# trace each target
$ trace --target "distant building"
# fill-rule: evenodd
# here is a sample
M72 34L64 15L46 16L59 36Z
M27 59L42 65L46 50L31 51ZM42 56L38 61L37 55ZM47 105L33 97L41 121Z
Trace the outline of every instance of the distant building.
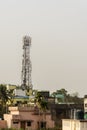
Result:
M87 130L87 120L83 120L71 119L63 119L62 122L62 130Z
M84 112L80 111L74 112L74 119L62 119L62 130L87 130L87 96L85 96L84 101ZM79 113L78 114L78 112L79 112ZM76 115L77 115L77 116L76 117Z
M50 92L48 91L38 91L37 93L39 94L46 99L48 99L50 94Z
M23 107L9 107L9 109L10 113L8 114L4 114L4 120L8 121L7 122L8 129L9 128L14 128L18 129L22 128L23 130L28 129L37 130L39 128L54 128L54 121L52 120L50 111L47 111L43 117L43 112L40 112L38 108L34 107L30 107L24 106L25 107L21 106Z
M87 95L85 95L84 102L84 118L87 119Z
M7 128L7 121L3 120L0 120L0 130L3 129Z
M7 90L12 90L16 89L16 85L8 85L10 84L6 85Z
M17 105L15 106L22 104L28 104L29 100L29 97L27 96L14 96L13 103L13 105Z
M15 96L26 96L26 95L25 91L20 88L21 89L14 89L14 92Z

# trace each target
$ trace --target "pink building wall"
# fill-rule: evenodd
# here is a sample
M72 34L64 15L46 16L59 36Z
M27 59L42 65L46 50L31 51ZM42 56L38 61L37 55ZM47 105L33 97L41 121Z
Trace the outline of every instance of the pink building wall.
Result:
M17 129L21 128L21 127L25 129L25 128L29 129L27 128L34 130L38 129L39 125L38 122L44 122L42 121L46 122L46 128L54 128L54 122L51 118L51 114L48 110L48 113L47 111L44 117L43 114L43 113L38 111L38 109L35 109L33 106L32 108L28 107L11 107L9 108L10 112L9 114L4 114L4 118L7 122L8 129L9 128L17 128Z
M7 122L4 120L0 120L0 129L3 128L7 128Z

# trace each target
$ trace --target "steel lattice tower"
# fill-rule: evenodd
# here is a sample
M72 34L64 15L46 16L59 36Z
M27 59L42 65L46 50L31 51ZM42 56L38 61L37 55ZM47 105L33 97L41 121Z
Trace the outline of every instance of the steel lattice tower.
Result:
M27 36L24 36L23 41L23 53L22 66L22 85L21 86L23 90L25 90L30 91L28 90L32 89L31 73L32 69L30 57L30 53L31 41L31 37Z

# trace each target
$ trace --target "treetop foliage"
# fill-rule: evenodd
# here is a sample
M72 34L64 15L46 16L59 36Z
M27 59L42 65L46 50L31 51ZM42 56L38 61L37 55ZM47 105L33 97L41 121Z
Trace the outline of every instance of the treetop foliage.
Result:
M77 104L82 104L83 102L83 98L81 98L77 95L79 95L78 92L72 93L74 94L69 94L67 90L63 88L61 89L55 91L57 92L54 92L50 95L52 96L56 98L57 98L58 103L62 102L65 103L72 103L70 102ZM61 95L63 96L60 96Z

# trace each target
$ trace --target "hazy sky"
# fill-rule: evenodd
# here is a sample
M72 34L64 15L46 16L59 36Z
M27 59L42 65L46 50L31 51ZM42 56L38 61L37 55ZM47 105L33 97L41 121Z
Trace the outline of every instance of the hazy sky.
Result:
M34 89L45 90L55 91L59 89L64 88L70 93L78 92L83 97L87 92L87 0L0 0L0 83L21 84L22 54L23 50L22 49L22 39L24 35L28 35L32 37L31 57L32 67L32 81Z

